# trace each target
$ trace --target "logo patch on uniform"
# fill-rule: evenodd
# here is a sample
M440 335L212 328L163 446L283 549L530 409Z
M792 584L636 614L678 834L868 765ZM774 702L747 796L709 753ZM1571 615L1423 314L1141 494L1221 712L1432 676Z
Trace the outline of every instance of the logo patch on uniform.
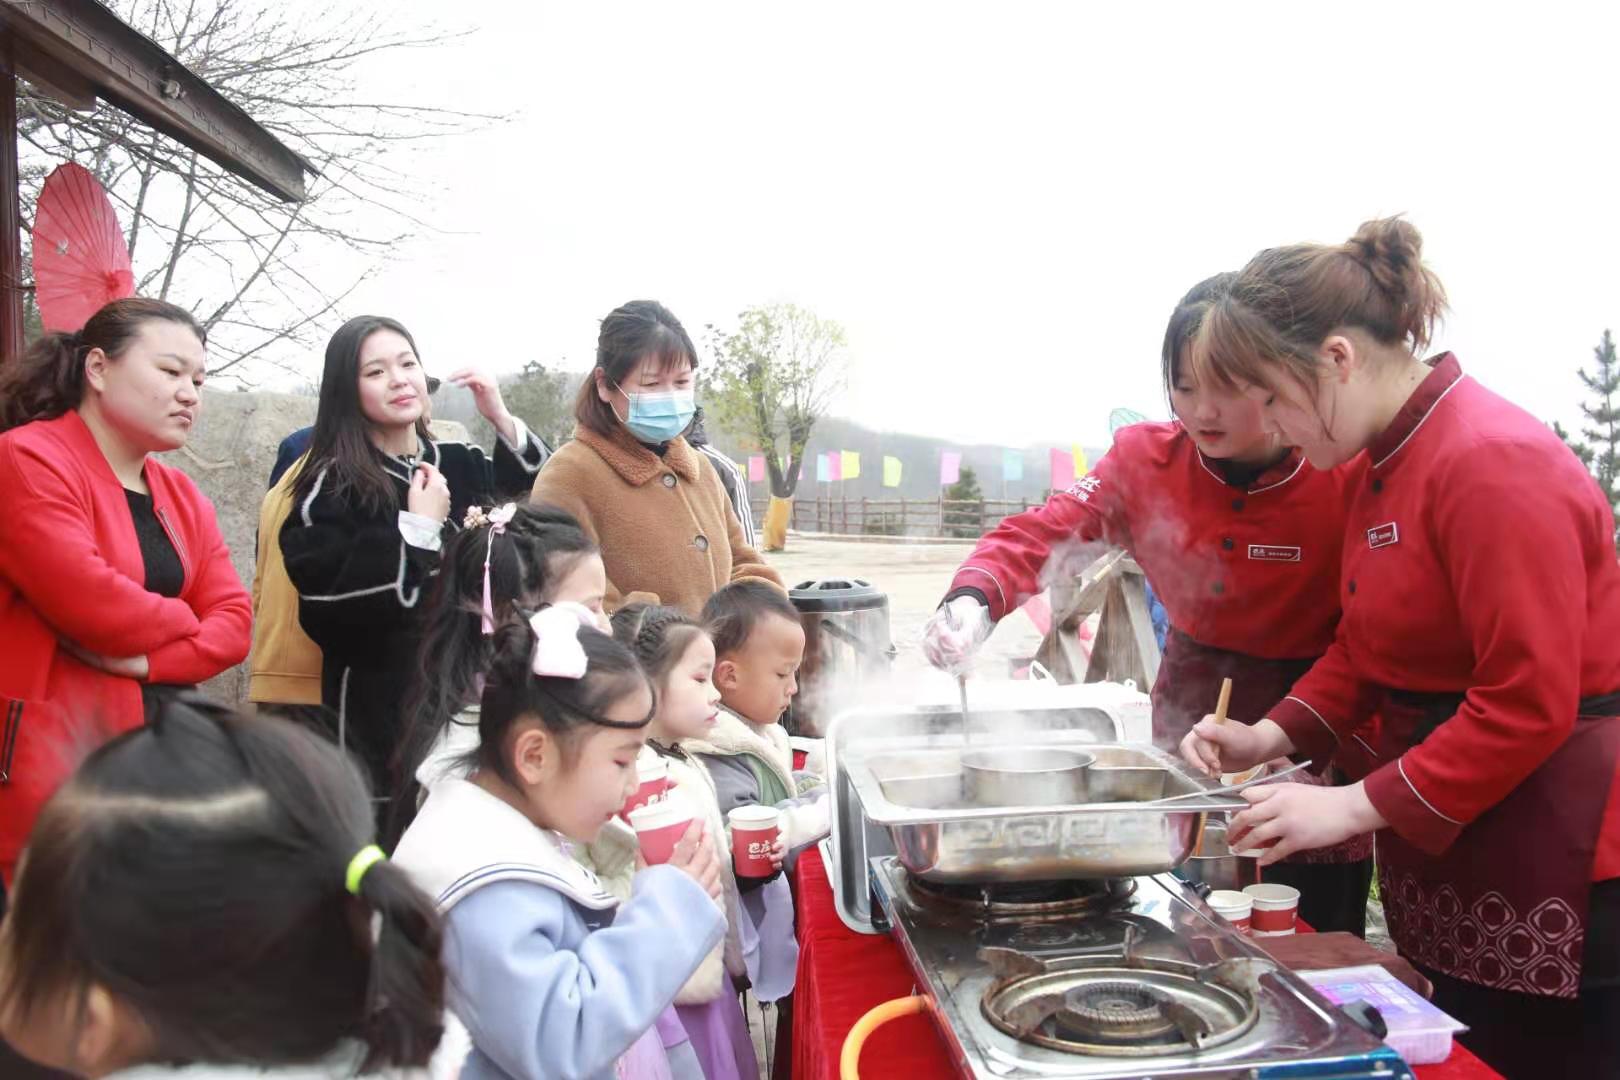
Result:
M1094 474L1088 474L1078 480L1067 490L1067 494L1074 497L1083 502L1088 502L1092 493L1096 491L1100 485L1100 479Z
M1399 543L1398 527L1397 523L1392 522L1366 530L1369 548L1375 549Z
M1248 559L1258 561L1287 562L1301 562L1301 548L1297 546L1284 546L1251 544L1248 548Z

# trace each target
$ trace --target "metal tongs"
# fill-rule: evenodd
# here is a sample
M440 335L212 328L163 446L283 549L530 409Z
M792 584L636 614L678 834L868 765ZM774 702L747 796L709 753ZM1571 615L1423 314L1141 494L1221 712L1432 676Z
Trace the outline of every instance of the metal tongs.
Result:
M1306 761L1276 772L1239 783L1162 798L1141 804L1145 806L1156 806L1192 798L1204 797L1213 798L1232 795L1249 787L1282 779L1310 766L1312 762Z

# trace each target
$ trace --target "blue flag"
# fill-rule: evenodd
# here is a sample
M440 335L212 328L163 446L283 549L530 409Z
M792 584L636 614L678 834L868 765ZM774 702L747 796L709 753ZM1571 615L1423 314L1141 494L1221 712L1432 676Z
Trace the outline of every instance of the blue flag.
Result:
M1023 479L1024 472L1023 467L1023 455L1021 451L1008 449L1004 450L1003 471L1003 481L1019 481Z

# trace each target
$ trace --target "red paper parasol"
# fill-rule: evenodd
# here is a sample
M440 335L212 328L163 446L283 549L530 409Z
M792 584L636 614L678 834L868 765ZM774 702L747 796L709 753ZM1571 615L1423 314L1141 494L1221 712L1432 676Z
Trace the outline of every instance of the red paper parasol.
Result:
M33 236L33 264L37 302L46 331L74 331L80 329L96 311L111 301L135 295L129 251L119 222L102 186L86 168L67 162L51 172L38 198Z

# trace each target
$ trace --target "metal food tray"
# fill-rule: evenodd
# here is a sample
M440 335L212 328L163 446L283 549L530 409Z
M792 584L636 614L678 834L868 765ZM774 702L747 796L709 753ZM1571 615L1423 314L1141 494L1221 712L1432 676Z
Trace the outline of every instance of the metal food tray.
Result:
M1015 745L1045 749L1082 747L1097 756L1091 771L1092 790L1120 800L1058 806L977 806L965 802L961 788L961 754L984 745L948 735L892 741L879 738L863 744L841 761L869 822L888 830L902 866L921 879L945 883L1108 878L1161 873L1179 866L1196 848L1206 812L1232 810L1232 801L1188 799L1162 807L1147 805L1145 800L1212 789L1216 784L1188 773L1173 756L1147 744L1095 743L1082 733L1042 732L1038 742L1020 742Z

